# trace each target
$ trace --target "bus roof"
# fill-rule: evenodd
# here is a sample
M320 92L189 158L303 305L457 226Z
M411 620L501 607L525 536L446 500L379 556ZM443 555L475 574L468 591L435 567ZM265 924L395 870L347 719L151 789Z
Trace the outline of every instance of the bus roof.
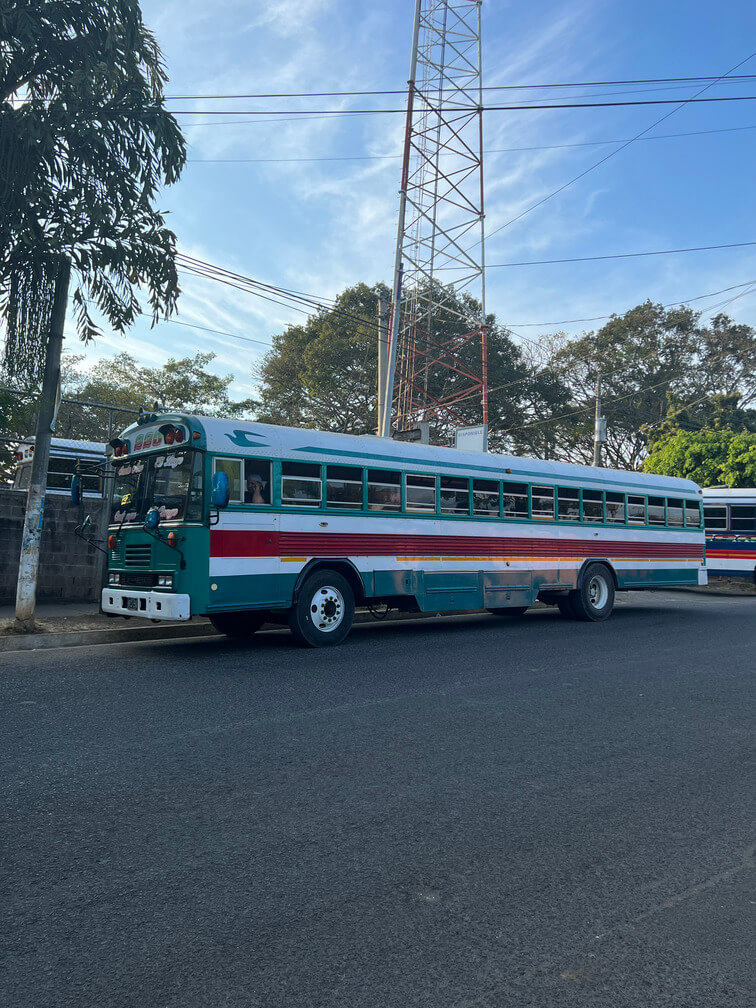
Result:
M91 455L104 456L106 452L106 444L83 440L58 438L54 437L51 440L51 453L54 449L55 455L70 455L74 456ZM36 439L34 435L30 435L19 442L19 445L34 445Z
M706 503L752 503L756 504L756 488L741 488L711 487L703 489L703 498Z
M206 446L210 452L232 456L269 455L305 461L374 466L381 469L391 465L415 468L419 471L497 478L523 479L531 482L541 479L589 487L594 485L652 494L661 493L696 496L701 492L698 484L686 479L491 453L473 452L444 447L403 442L371 435L353 435L266 424L255 421L234 420L166 412L155 419L152 424L159 424L168 420L183 421L203 433ZM141 428L134 423L123 432L124 436Z

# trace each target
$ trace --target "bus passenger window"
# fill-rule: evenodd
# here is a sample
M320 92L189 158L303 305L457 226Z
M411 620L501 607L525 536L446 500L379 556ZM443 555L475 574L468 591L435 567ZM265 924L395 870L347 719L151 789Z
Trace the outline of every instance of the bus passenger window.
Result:
M646 500L644 496L628 495L628 520L629 524L642 525L646 524Z
M558 517L563 520L580 521L579 492L577 489L560 487L558 490Z
M685 523L686 527L699 528L701 523L700 501L695 501L685 500Z
M668 499L667 504L667 513L668 525L679 527L683 527L683 504L682 500L676 499Z
M721 531L726 530L728 526L727 517L727 506L716 506L704 505L704 519L706 529L712 531Z
M356 467L342 466L327 466L326 475L326 499L328 507L344 509L362 509L362 470Z
M532 486L532 519L553 520L555 516L555 496L554 489L549 487Z
M241 503L243 499L242 484L242 460L233 458L214 458L214 473L221 472L226 474L229 480L230 488L229 503Z
M661 526L665 525L665 500L661 497L648 497L648 521L650 525L656 525Z
M245 486L244 503L262 505L269 505L271 501L271 464L268 460L245 459Z
M400 489L401 485L401 474L396 471L388 471L369 469L368 474L368 510L387 511L399 511L401 507Z
M321 471L320 465L316 464L296 462L282 462L281 501L283 505L316 508L320 507L322 490Z
M499 485L496 481L475 479L473 482L473 511L475 515L489 517L499 517Z
M756 506L748 505L730 505L730 530L740 532L756 532Z
M469 487L468 480L464 478L443 476L440 482L440 509L443 514L469 514Z
M583 490L583 519L587 522L602 522L604 519L603 504L603 492L595 490Z
M406 479L406 511L429 513L435 513L436 507L436 476L416 474L407 474Z
M615 492L606 492L606 500L607 522L624 524L625 520L625 499L624 494Z
M503 501L503 514L505 518L514 518L527 519L529 515L528 506L528 484L505 482L502 485Z

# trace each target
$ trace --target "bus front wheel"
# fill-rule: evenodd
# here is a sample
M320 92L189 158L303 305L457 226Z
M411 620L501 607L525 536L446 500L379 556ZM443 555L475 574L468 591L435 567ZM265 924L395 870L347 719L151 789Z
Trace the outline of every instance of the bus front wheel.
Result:
M320 647L336 645L343 641L351 630L355 605L353 592L346 578L335 571L323 570L314 573L306 579L300 588L297 601L289 611L289 626L299 645L310 647Z
M229 637L245 639L253 636L269 618L269 614L264 611L247 611L245 612L216 613L209 616L210 622L217 631Z
M610 616L613 609L615 594L614 582L611 574L607 568L600 564L591 564L584 572L580 586L577 590L571 591L567 597L565 608L571 610L572 617L579 620L596 622L605 620ZM560 605L560 609L564 615L565 610Z

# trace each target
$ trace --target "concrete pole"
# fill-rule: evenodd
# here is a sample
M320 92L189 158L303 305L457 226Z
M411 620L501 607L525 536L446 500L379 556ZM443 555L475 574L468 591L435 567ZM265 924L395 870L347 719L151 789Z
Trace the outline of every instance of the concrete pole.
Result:
M46 353L45 366L35 439L20 556L15 615L15 628L23 633L33 629L40 547L50 450L51 432L60 377L60 365L70 272L70 263L67 258L61 257L55 284L54 298Z
M378 308L378 377L377 400L377 431L379 435L383 429L383 420L386 396L386 381L388 365L388 337L389 315L389 300L385 292L380 290Z
M602 423L603 419L601 415L601 377L600 370L597 374L595 396L595 416L594 435L593 458L593 465L599 468L602 464L602 443L604 439L602 436Z

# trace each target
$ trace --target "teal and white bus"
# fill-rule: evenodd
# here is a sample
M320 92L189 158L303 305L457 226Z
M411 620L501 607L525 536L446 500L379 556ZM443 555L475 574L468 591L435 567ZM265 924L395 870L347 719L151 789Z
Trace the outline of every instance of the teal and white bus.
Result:
M538 599L556 606L568 618L599 621L610 616L616 591L706 584L701 490L688 480L398 442L373 436L355 436L172 413L142 417L111 443L115 474L109 540L109 574L101 605L106 613L177 621L204 614L222 633L246 638L267 622L288 623L299 642L313 647L340 643L350 630L355 607L383 604L405 610L432 612L483 609L501 616L519 616Z

